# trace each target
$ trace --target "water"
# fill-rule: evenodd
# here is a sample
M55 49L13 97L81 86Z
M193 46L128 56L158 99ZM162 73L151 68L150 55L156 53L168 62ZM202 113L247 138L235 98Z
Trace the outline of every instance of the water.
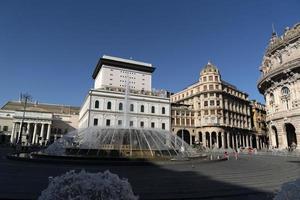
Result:
M73 131L62 138L55 142L46 149L45 153L52 155L64 155L67 153L78 155L87 155L113 157L136 157L140 158L167 157L195 157L199 154L191 147L180 138L168 131L156 129L139 129L96 127L90 127L85 129Z

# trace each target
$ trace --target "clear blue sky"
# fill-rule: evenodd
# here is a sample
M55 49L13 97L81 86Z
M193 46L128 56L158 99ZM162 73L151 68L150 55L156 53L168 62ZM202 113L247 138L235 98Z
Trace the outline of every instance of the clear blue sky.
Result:
M80 106L86 94L93 84L92 75L93 70L99 58L104 54L139 60L153 63L157 69L153 75L153 87L166 89L175 92L198 80L200 69L210 60L219 68L223 79L235 85L240 89L248 93L251 99L257 99L263 103L263 97L257 92L256 83L259 75L259 67L264 52L272 31L270 24L274 23L277 32L281 33L286 26L291 26L300 21L300 0L294 0L195 0L186 1L166 0L162 1L156 0L85 1L65 0L50 1L32 0L0 0L0 7L0 106L9 100L16 100L21 92L29 92L35 100L43 102L76 105Z

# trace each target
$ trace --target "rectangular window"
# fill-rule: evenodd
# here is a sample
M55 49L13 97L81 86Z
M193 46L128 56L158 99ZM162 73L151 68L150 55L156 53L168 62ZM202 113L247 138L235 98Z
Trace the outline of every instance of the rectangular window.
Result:
M3 131L8 131L8 126L3 126Z
M151 122L151 128L155 128L155 123L153 122Z
M214 100L210 100L210 106L214 106Z
M165 123L162 123L162 129L165 130Z
M96 118L94 118L94 126L97 126L98 124L98 119Z
M208 106L208 101L204 101L204 107Z
M213 88L214 90L213 85L209 85L209 90L213 90Z
M110 119L107 119L106 122L106 126L110 126Z
M204 115L208 115L208 110L205 110L204 113Z
M213 76L209 76L209 81L213 81Z
M214 96L214 93L210 93L209 96L212 97Z
M207 98L207 93L205 93L204 96L204 98Z
M118 120L118 126L121 126L122 124L122 120Z
M130 127L133 127L133 121L130 121Z
M217 107L218 106L220 106L220 101L218 99L216 102Z
M219 80L218 76L215 76L215 81L218 81Z
M205 77L203 77L203 82L206 82L207 80L207 78Z
M142 127L144 127L144 122L142 120L140 123L140 127L144 128Z

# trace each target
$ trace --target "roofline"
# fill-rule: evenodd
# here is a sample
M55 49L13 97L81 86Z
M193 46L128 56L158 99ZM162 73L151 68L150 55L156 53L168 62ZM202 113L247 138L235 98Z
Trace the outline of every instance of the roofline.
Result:
M80 109L80 107L76 106L68 105L58 104L44 103L38 102L37 105L53 106L68 107L74 108L76 109ZM2 110L5 106L6 105L11 102L16 103L24 103L19 101L9 100L11 101L7 101L1 108ZM27 104L31 104L33 105L36 103L32 102L28 102Z
M100 58L98 62L92 75L92 77L94 80L97 76L103 64L104 65L108 65L122 68L146 72L150 73L154 72L155 68L156 67L152 67L152 64L137 61L133 61L125 59L108 56L102 56L104 57Z

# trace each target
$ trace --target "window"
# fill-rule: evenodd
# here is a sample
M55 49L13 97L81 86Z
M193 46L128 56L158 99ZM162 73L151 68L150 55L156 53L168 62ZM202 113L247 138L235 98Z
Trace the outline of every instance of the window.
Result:
M203 77L203 82L206 82L207 80L207 78L205 77Z
M220 101L218 99L216 102L217 107L218 106L220 106Z
M130 111L133 112L134 110L134 105L132 104L130 104Z
M110 126L110 119L107 119L106 122L106 126Z
M155 128L155 123L153 122L151 122L151 128Z
M274 99L275 101L274 94L272 92L270 95L270 102L269 100L270 105L274 104Z
M219 80L218 76L215 76L215 81L218 81Z
M144 112L144 105L141 105L140 110L140 112Z
M203 88L204 91L208 90L207 89L207 85L204 85Z
M144 128L142 127L144 127L144 122L142 120L140 123L140 127Z
M99 108L99 101L97 99L95 102L95 108Z
M8 126L3 126L3 131L8 131Z
M118 126L121 126L122 124L122 120L118 120Z
M214 96L214 93L210 93L209 96L212 97Z
M215 89L218 90L219 89L219 85L215 85Z
M207 93L205 93L204 96L204 98L207 98Z
M155 107L153 105L151 108L151 113L155 113Z
M208 110L205 110L204 113L204 115L208 115Z
M162 123L162 129L165 130L165 123Z
M214 90L213 85L209 85L209 90L213 90L213 88Z
M130 127L133 127L133 121L130 121Z
M162 107L162 114L165 114L165 107Z
M210 100L210 106L214 106L214 100Z
M204 107L208 106L208 101L204 101Z
M213 81L213 76L209 76L209 81Z
M289 88L285 87L283 87L281 91L281 92L283 96L288 96L290 92Z
M107 102L107 109L109 109L110 111L111 107L111 102L109 102L111 101Z
M119 103L119 110L123 110L123 104L121 103Z
M94 118L94 126L97 126L98 124L98 119L96 118Z

